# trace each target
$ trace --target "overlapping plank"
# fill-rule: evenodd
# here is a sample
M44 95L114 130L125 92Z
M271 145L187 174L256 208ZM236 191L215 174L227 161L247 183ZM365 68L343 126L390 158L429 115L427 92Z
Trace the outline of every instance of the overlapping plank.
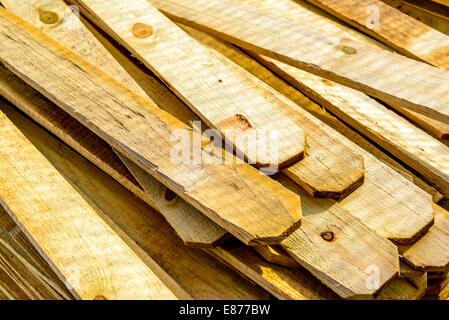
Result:
M101 216L122 238L146 264L152 267L155 262L165 271L164 282L173 284L173 288L177 288L183 297L198 299L217 299L238 300L266 299L268 294L216 260L200 250L186 247L167 223L159 214L81 156L10 106L1 104L1 108L21 131L57 170L64 176Z
M430 228L428 233L424 235L421 239L401 254L405 260L416 269L432 272L447 272L449 269L449 213L444 209L438 205L434 205L435 219L435 224Z
M8 71L1 67L2 73L0 77L0 93L42 125L68 143L86 157L95 163L107 154L112 156L111 161L102 164L105 170L138 196L161 212L185 243L198 247L206 247L216 244L224 238L226 231L219 227L208 218L190 206L186 206L184 211L180 206L177 210L164 210L155 203L165 203L161 194L154 190L145 190L146 194L139 188L137 183L110 150L104 142L63 111L45 99L41 98L39 94L33 94L30 88L18 88L20 81ZM146 91L150 97L159 96L166 90L164 86L153 81L146 81L144 85L145 92L136 82L110 54L78 18L71 8L66 5L62 0L27 0L23 1L7 0L1 1L6 8L84 58L88 61L124 84L138 95L146 96ZM178 110L185 106L182 102L169 97L163 101L164 110ZM40 18L45 15L55 14L58 18L50 24L43 22ZM159 190L164 186L153 178L148 176L153 185L159 185ZM189 219L189 223L182 222L183 218ZM158 98L158 106L162 104ZM114 163L109 167L107 163Z
M449 37L442 33L409 16L379 0L307 0L310 2L358 29L387 44L399 52L412 58L417 59L448 71L449 69Z
M268 57L254 54L258 60L298 89L305 93L311 98L344 121L419 172L430 181L436 184L444 194L449 194L449 168L445 165L449 160L449 148L382 105L375 100L360 92L311 74ZM259 9L270 14L277 14L282 17L293 21L297 19L297 5L288 0L277 1L276 12L272 9L267 9L272 0L262 0L256 2L252 0L237 0L242 2L252 4L256 3ZM261 3L265 4L262 8Z
M448 83L449 73L445 71L411 59L341 36L323 34L313 26L301 23L292 24L289 20L265 15L260 11L230 0L223 1L207 0L183 1L155 0L151 2L178 21L195 26L252 51L275 58L304 70L362 91L392 104L426 114L430 117L449 123Z
M217 159L208 153L202 152L203 165L175 164L171 160L171 153L176 143L170 140L173 130L188 131L188 127L143 98L136 95L70 51L6 11L0 9L1 41L0 59L14 72L19 75L105 140L112 146L137 163L143 168L218 224L248 244L264 243L269 244L278 243L292 232L299 227L301 216L300 202L298 198L267 177L248 165L227 165L217 164Z
M291 268L298 268L300 265L289 255L279 246L253 246L253 249L264 259L268 262L286 267Z
M197 113L208 126L217 129L232 146L252 164L263 167L272 166L271 170L278 170L302 159L305 151L305 133L299 126L285 119L281 102L274 97L264 97L259 95L256 89L245 83L238 71L220 61L205 48L189 37L172 22L144 0L135 0L126 2L116 1L95 1L74 1L93 21L129 50L157 75L193 110ZM263 141L263 135L270 131L277 135L277 152L273 152Z
M205 217L200 212L170 190L126 157L118 153L120 158L141 185L147 194L151 195L156 205L156 209L161 212L165 212L165 216L170 225L177 226L176 232L186 244L192 247L197 247L199 237L203 248L207 244L214 246L225 240L230 236L226 231Z
M307 129L309 133L308 138L312 154L315 141L320 145L326 145L327 138L320 134L323 127L336 140L345 145L347 149L352 150L364 156L366 170L364 184L344 199L338 203L361 220L379 234L400 244L410 244L414 242L425 233L433 222L433 211L431 197L422 190L386 165L382 163L372 155L306 112L302 109L311 110L322 110L299 92L275 76L262 66L234 47L209 37L206 41L202 39L207 35L189 30L191 34L201 41L207 42L210 46L236 63L253 75L264 81L272 87L266 90L272 90L273 94L277 94L274 89L296 103L295 109L302 119L302 123L310 123ZM295 165L283 171L285 173L297 165Z
M92 299L98 296L103 296L109 299L173 299L177 297L160 280L98 215L75 190L10 121L3 112L0 118L2 171L0 175L1 183L1 202L6 211L12 216L33 243L38 246L42 255L46 257L59 276L70 284L72 293L78 298ZM76 268L78 276L72 274Z

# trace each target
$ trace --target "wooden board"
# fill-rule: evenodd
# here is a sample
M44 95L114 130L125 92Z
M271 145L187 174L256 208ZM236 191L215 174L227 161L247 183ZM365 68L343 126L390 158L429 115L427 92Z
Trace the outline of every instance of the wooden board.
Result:
M379 98L391 104L417 111L449 124L448 112L449 108L447 83L449 79L449 73L445 71L411 59L344 37L326 36L312 26L301 23L292 24L291 21L266 15L259 11L231 0L221 1L208 1L204 0L186 1L152 0L156 6L180 22L201 28L217 36L249 50L275 58L304 70L340 83Z
M278 243L292 232L299 227L301 216L300 202L298 198L267 177L260 174L258 170L244 164L225 165L216 163L216 159L206 152L202 152L203 165L183 164L175 165L171 159L171 153L177 142L169 140L174 129L188 133L188 127L140 96L136 95L102 72L35 29L4 10L0 10L1 39L2 43L1 60L14 72L23 78L54 102L108 142L112 146L137 163L144 169L217 223L247 244L271 244ZM217 197L223 201L217 202Z
M288 254L341 297L347 299L361 299L371 298L385 286L399 275L399 267L398 250L396 246L370 230L361 220L353 216L346 210L336 205L332 206L324 201L317 203L311 203L307 196L301 197L304 213L303 222L301 228L284 240L280 245ZM281 178L284 184L293 190L298 192L298 186L293 183ZM370 276L378 270L377 284L368 285Z
M186 247L160 214L141 201L106 174L36 124L21 114L11 106L1 104L1 108L22 132L45 157L86 200L89 204L95 208L102 218L136 253L144 263L153 268L155 263L162 268L165 273L163 279L166 284L171 284L182 297L203 300L209 299L240 300L267 299L266 292L200 250Z
M130 51L170 87L191 109L195 111L209 127L217 129L230 144L251 163L261 167L274 166L278 170L304 158L305 134L299 126L285 119L281 102L274 97L262 97L254 88L243 82L238 71L218 61L215 56L188 36L178 27L145 0L134 0L130 2L114 1L105 2L104 1L74 1L89 18ZM263 140L262 134L272 131L277 135L277 152L272 152ZM140 26L143 35L136 34Z
M160 212L165 212L164 216L171 226L177 226L176 231L186 245L193 247L198 247L197 242L203 244L199 247L205 247L204 243L214 246L225 240L231 236L223 229L214 223L200 212L170 190L126 157L118 153L120 158L141 185L147 194L152 195L152 198L156 204L156 209Z
M268 262L282 266L290 268L297 268L301 266L289 255L279 246L253 246L253 249L264 259Z
M34 244L39 247L40 252L55 269L59 276L70 284L72 293L78 298L89 299L101 296L111 299L173 299L177 297L159 279L100 217L73 188L12 123L2 112L0 119L1 143L0 159L2 164L0 190L1 204ZM71 274L76 268L78 276Z
M444 209L438 205L434 205L435 217L435 224L430 228L429 232L425 235L416 243L406 250L402 255L405 260L416 269L431 272L447 272L449 269L449 213Z
M323 115L322 109L299 92L275 76L269 71L249 57L234 47L209 37L207 41L202 39L207 36L198 32L190 33L201 41L207 42L211 47L245 69L254 76L266 82L272 88L266 88L276 94L280 93L295 103L294 107L303 124L308 123L308 138L312 153L315 141L320 145L328 145L327 137L321 134L322 127L338 142L345 145L346 149L353 150L364 157L366 170L364 184L344 199L338 203L347 210L353 215L358 217L366 224L381 235L398 243L413 243L425 233L433 222L433 211L431 197L411 182L381 162L368 152L359 147L354 143L302 109L311 110L319 110L313 113L317 116ZM287 174L295 165L282 171ZM350 130L346 130L345 134L354 132ZM406 220L409 224L404 224Z
M288 111L288 116L296 123L301 123L302 127L309 133L308 140L307 157L303 160L281 171L287 175L297 183L307 192L314 197L329 198L340 200L345 197L360 186L364 180L364 161L363 157L344 146L341 142L334 138L321 128L313 124L301 113L297 111L297 106L290 100L281 95L256 77L243 70L242 76L247 83L252 83L254 87L259 88L260 95L267 96L276 96L283 102L284 110ZM219 60L228 65L240 58L237 52L234 55L232 50L228 50L227 47L215 39L203 33L187 27L183 26L186 31L199 42L209 47L215 54ZM233 68L237 68L236 64Z
M265 56L253 54L255 58L302 92L357 130L414 169L430 181L438 186L442 193L449 196L449 168L443 164L449 162L449 148L413 125L375 100L360 92L311 74L304 71ZM292 21L296 20L295 4L288 0L278 0L276 8L276 14ZM255 2L251 0L238 0L247 3L257 3L258 8L269 14L274 14L274 11L266 9L272 0L263 0ZM261 2L266 5L261 8Z
M346 0L342 1L332 0L307 0L347 23L390 46L397 51L414 59L417 59L445 70L449 70L449 37L442 33L413 18L390 6L379 0ZM378 25L373 25L366 23L371 21L369 15L379 14L379 21ZM373 7L377 8L375 13Z
M181 209L164 211L154 203L162 201L161 195L154 190L145 190L146 194L142 194L141 188L110 150L110 147L58 107L54 106L47 100L31 94L32 89L18 89L18 80L8 71L1 67L3 73L0 77L1 93L30 116L58 136L95 163L106 154L111 155L111 163L116 164L111 167L105 165L105 170L141 198L162 213L186 244L198 247L207 247L215 244L222 240L226 232L198 211L188 206L185 212ZM143 86L146 90L142 89L137 83L111 55L62 0L42 0L38 1L30 0L23 1L7 0L2 2L6 8L76 53L91 63L121 82L137 94L145 96L147 91L150 98L155 96L159 106L163 105L166 110L185 108L184 104L176 99L164 99L163 103L158 97L164 91L164 86L153 81L147 81ZM56 14L60 20L52 24L46 24L39 19L44 12ZM156 185L163 187L158 181L148 175L148 179ZM183 223L182 216L190 217L189 223ZM94 154L103 150L107 150L102 154ZM34 100L30 106L29 100Z

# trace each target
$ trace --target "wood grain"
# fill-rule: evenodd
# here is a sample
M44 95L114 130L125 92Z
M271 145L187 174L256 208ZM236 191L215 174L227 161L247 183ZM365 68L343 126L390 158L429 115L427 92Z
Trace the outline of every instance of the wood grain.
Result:
M66 179L98 213L101 217L134 251L144 263L154 270L161 267L160 278L183 298L190 299L208 300L212 299L237 300L267 299L267 294L257 286L243 278L232 270L200 250L186 247L162 216L142 201L138 199L112 178L39 126L21 114L14 107L2 104L0 109L6 113L10 119L32 143L39 151Z
M107 172L142 199L157 209L170 223L184 242L194 247L208 247L221 241L226 232L198 211L188 206L185 213L182 207L177 210L165 211L155 205L156 201L161 201L161 196L155 189L143 191L117 157L111 152L111 148L76 120L44 98L40 98L39 94L31 95L32 89L24 88L18 88L18 79L2 67L0 67L4 73L0 77L0 92L23 111L69 144L90 160L96 163L107 154L111 156L111 160L99 165ZM164 94L164 86L153 80L150 75L146 75L147 80L142 84L143 90L121 65L94 36L94 30L90 30L82 23L71 9L61 0L30 0L22 1L8 0L2 2L7 9L59 42L122 83L136 93L143 96L155 97L159 107L163 105L165 110L178 110L186 107L183 103L175 98L170 98L171 93L167 92L168 97L162 101L159 97ZM42 12L51 12L57 14L59 21L49 25L42 22L39 18ZM156 185L164 186L148 175L148 179ZM184 216L189 217L189 223L185 223L180 219ZM109 167L107 163L115 164Z
M421 174L430 181L437 185L442 193L449 195L449 169L445 164L449 159L449 148L413 125L375 100L360 92L311 74L304 71L265 56L253 54L255 58L302 92L344 121L371 140L375 142ZM293 21L297 19L295 4L288 0L279 0L275 8L278 15ZM258 8L269 14L274 14L275 12L266 8L273 2L269 0L263 0L255 2L251 0L238 0L250 4L257 3ZM262 9L261 3L266 4Z
M313 156L314 151L320 146L343 147L338 152L336 148L334 153L342 153L351 150L363 156L365 160L365 179L363 185L338 203L340 205L359 218L367 225L381 235L398 243L411 244L421 237L433 223L433 211L431 197L412 183L410 177L405 178L372 155L372 147L367 151L361 148L350 140L304 110L311 111L316 116L328 121L330 117L320 107L292 87L288 85L258 63L234 47L209 37L207 43L213 48L270 86L267 90L271 90L275 94L280 93L295 103L296 116L302 118L302 123L308 124L310 152L309 158ZM340 144L330 143L327 136L323 134L323 128L329 133L333 140ZM351 137L355 134L353 130L346 130L344 133ZM192 34L198 39L205 37L197 32ZM289 176L288 171L302 162L282 171Z
M412 58L431 64L445 70L449 70L449 37L442 33L413 18L390 6L379 0L346 0L342 1L328 0L307 0L310 2L358 29L385 43L397 51ZM375 6L379 14L379 22L378 26L371 26L367 23L374 11L370 10L370 6Z
M444 209L438 205L434 205L435 217L435 224L430 228L428 233L424 235L421 239L405 251L402 255L405 261L417 269L432 272L447 272L449 269L449 213Z
M266 15L258 10L230 0L222 1L211 1L201 0L189 1L151 0L155 5L177 21L200 28L246 49L272 57L307 71L361 91L395 105L419 112L449 124L448 88L445 84L449 79L449 73L445 71L428 65L345 37L323 34L313 26L302 23L293 24L287 20Z
M2 168L0 176L1 184L1 204L34 244L39 247L40 252L55 269L59 276L70 284L72 293L78 298L91 299L101 295L109 299L175 299L176 297L99 216L95 211L21 133L2 112L0 119L1 123L1 156ZM78 271L78 277L71 274L74 269Z
M217 129L230 144L252 164L262 167L275 166L278 170L302 159L304 155L305 143L305 135L301 128L284 117L281 102L274 97L264 97L259 95L256 89L244 82L238 70L222 63L204 47L200 45L145 0L133 0L126 3L114 0L107 3L101 1L71 1L79 6L84 14L132 53L169 86L209 127ZM276 132L278 152L271 152L270 146L263 142L263 133ZM133 27L139 26L139 22L151 29L151 34L142 39L132 33Z
M1 40L2 44L0 58L8 68L20 76L110 144L159 180L222 227L229 231L247 244L263 243L268 244L278 243L292 232L299 227L301 216L300 202L298 198L255 169L245 164L222 165L217 162L210 154L202 152L203 165L183 164L175 165L170 158L175 142L170 140L173 130L188 131L188 127L140 96L136 95L111 78L56 42L4 10L0 10ZM217 197L223 201L217 202Z

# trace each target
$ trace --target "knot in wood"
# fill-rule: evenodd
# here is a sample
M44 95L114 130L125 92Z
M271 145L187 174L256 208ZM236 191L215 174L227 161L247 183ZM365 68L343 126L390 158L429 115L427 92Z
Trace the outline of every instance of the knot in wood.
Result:
M149 37L153 35L153 30L152 26L146 24L140 23L136 23L133 27L132 29L132 33L134 37L141 39L144 39Z
M349 55L353 55L357 53L357 51L354 47L348 46L342 46L341 49L344 53Z
M167 189L165 193L165 198L167 201L171 201L175 199L176 197L176 192L175 194L172 190L168 189Z
M47 24L54 24L58 22L59 20L59 19L58 15L55 13L56 12L39 10L39 18L42 23Z

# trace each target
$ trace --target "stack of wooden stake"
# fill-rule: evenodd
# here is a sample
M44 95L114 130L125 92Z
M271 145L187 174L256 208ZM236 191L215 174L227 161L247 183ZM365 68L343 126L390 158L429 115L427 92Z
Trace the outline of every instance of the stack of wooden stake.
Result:
M0 0L0 229L0 299L268 299L270 295L280 299L393 299L448 298L449 244L449 213L443 207L449 194L449 37L379 0L315 0L311 1L273 0ZM367 6L381 17L375 28L366 24Z

